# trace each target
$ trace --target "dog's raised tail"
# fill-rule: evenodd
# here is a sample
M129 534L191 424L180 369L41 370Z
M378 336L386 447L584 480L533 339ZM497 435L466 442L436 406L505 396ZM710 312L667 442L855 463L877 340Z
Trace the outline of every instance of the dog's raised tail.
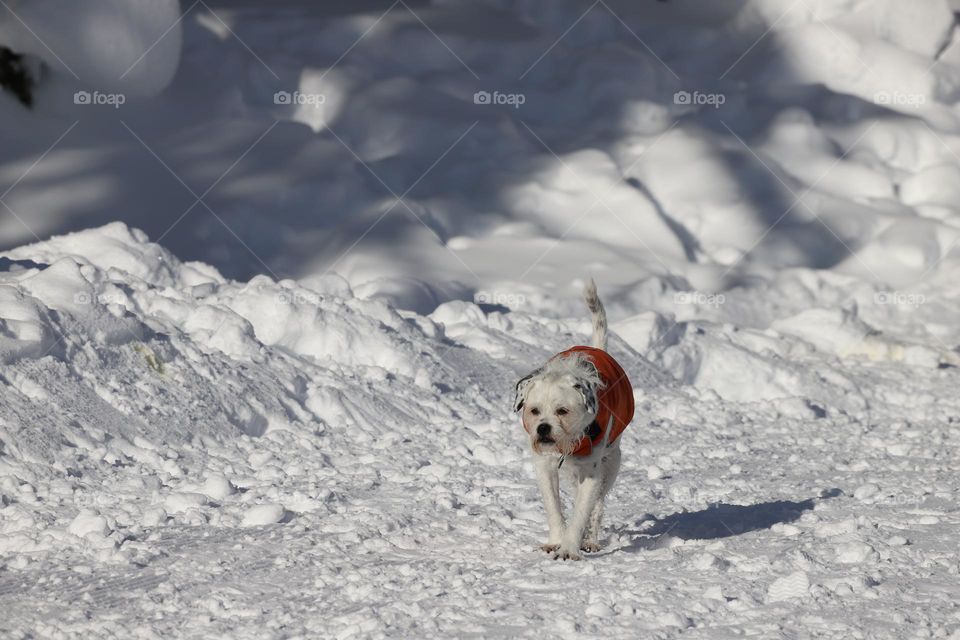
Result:
M607 319L605 309L598 295L596 284L591 277L587 282L584 288L584 298L592 317L593 333L592 335L591 346L601 349L606 350L607 346Z

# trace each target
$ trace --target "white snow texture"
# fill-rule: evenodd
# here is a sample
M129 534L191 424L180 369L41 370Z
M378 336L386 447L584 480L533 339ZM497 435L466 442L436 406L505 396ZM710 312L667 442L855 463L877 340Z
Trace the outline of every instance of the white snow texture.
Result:
M543 638L960 638L960 325L960 50L951 3L941 0L600 0L380 2L85 0L8 0L0 10L0 39L44 70L32 111L0 91L0 635L4 638ZM610 350L631 376L638 412L622 437L623 465L607 506L602 549L577 562L554 561L541 551L547 527L524 432L511 406L514 381L562 349L589 341L590 321L579 292L592 275L610 319ZM121 94L124 104L76 104L75 91Z

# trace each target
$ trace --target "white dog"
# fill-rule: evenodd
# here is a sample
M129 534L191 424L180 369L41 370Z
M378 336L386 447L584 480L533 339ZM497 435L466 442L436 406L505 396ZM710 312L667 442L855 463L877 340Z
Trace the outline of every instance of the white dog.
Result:
M580 560L580 551L597 551L605 497L615 482L621 459L618 437L632 419L634 411L632 387L620 365L605 351L607 340L607 320L594 283L590 279L583 293L593 321L592 347L577 346L559 354L517 383L515 409L522 412L522 423L528 435L534 456L538 483L543 495L549 528L549 539L541 548L557 559ZM562 471L576 489L574 512L569 521L564 519L559 492L559 477Z

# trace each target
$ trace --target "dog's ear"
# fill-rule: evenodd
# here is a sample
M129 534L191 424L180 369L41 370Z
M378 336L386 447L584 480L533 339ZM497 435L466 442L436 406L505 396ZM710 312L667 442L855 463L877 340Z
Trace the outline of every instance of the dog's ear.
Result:
M589 414L596 415L598 408L598 396L599 388L597 384L589 380L581 379L574 384L574 388L580 392L585 407Z
M542 368L538 368L518 381L516 385L515 391L514 412L520 411L523 408L529 389L533 382L535 377L542 373Z

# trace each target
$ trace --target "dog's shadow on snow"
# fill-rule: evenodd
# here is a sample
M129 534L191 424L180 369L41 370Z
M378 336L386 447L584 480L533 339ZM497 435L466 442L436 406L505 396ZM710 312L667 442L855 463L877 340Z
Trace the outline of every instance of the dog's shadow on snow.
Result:
M800 501L779 500L750 505L714 504L702 510L678 512L660 519L646 519L614 531L614 538L628 539L629 543L617 550L631 552L669 547L671 539L692 540L713 540L736 536L750 532L767 529L778 523L788 523L796 520L806 511L813 509L815 502L839 495L837 490L819 498Z

